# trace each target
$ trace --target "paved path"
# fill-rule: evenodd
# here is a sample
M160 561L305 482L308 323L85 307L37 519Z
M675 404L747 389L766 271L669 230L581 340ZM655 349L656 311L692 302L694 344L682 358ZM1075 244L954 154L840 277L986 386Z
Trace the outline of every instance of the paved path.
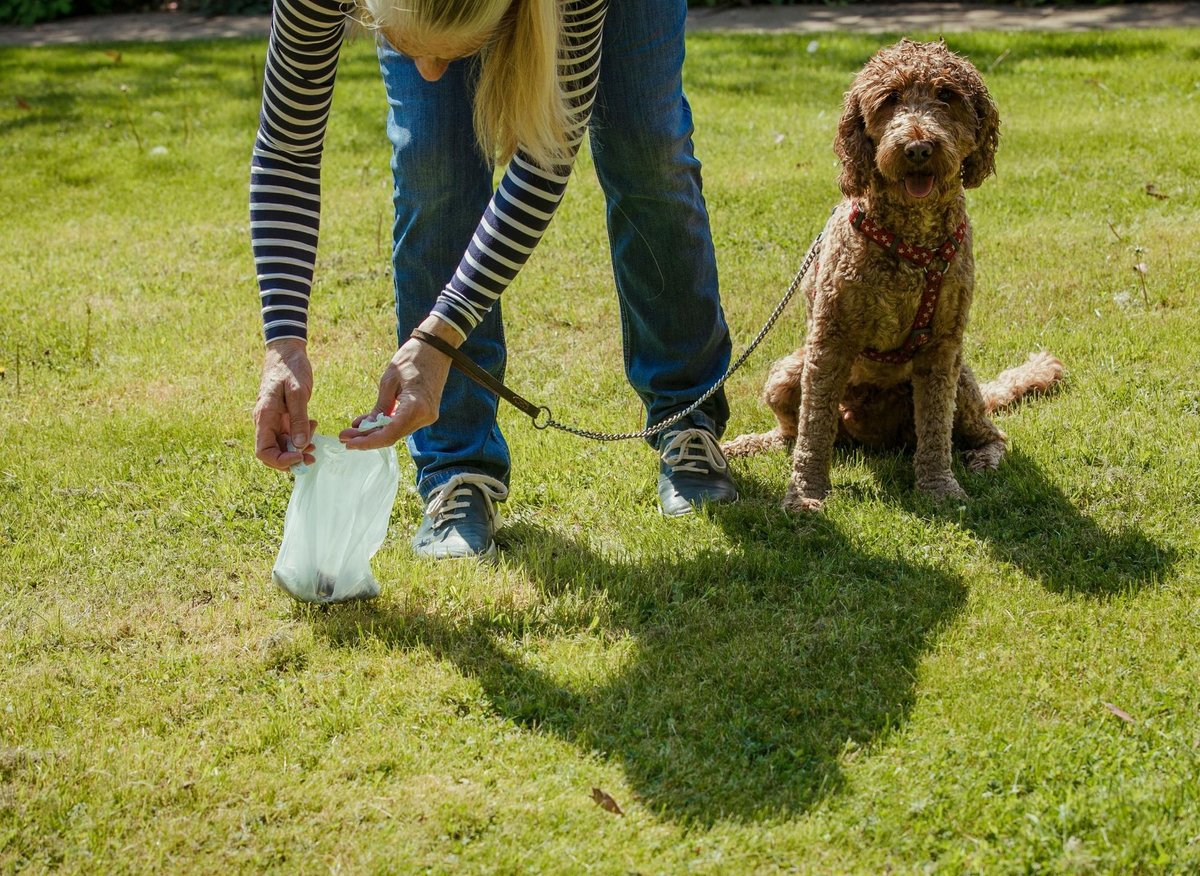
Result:
M688 30L815 33L829 31L950 33L974 30L1005 30L1083 31L1119 28L1200 27L1200 3L1155 3L1105 6L1087 5L1053 9L956 3L916 3L869 3L840 6L810 5L739 7L694 9L689 17ZM262 37L268 32L268 16L221 16L210 18L176 11L76 18L24 28L0 26L0 45L28 46L245 37Z

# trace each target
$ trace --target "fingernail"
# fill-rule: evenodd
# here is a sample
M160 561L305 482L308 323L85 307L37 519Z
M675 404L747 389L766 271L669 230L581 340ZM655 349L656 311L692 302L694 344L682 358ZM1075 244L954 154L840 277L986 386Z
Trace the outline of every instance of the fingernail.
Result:
M308 445L308 441L307 436L301 433L296 435L294 439L294 443L297 449L301 451Z

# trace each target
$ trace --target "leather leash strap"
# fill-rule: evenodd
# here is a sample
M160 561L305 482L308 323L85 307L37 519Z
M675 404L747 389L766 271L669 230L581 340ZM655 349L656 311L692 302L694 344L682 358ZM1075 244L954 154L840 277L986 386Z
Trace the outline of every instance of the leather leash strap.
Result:
M534 420L534 425L540 428L546 427L538 419L544 415L548 417L550 413L550 408L537 406L516 393L479 366L465 354L439 337L419 329L412 331L411 337L431 346L448 356L456 367L477 383L508 401Z

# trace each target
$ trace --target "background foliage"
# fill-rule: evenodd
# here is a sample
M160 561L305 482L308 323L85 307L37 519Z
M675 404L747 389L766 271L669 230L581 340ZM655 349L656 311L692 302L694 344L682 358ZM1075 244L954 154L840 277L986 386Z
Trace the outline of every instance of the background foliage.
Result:
M0 0L0 24L28 25L74 15L81 15L147 11L161 8L164 0ZM264 13L270 10L270 0L177 0L178 8L211 16ZM714 7L734 5L826 5L826 0L743 0L733 3L728 0L687 0L690 7ZM1061 5L1111 5L1130 0L1054 0ZM1044 5L1052 0L1013 0L1017 5L1032 6ZM838 5L851 5L857 0L839 0Z

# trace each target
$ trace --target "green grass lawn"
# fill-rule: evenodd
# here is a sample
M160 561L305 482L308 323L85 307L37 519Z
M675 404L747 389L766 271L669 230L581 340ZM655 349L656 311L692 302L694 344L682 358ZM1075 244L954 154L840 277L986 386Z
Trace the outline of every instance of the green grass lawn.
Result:
M895 454L839 454L827 514L795 519L780 510L789 461L775 454L734 463L743 501L690 519L666 521L655 510L656 459L644 444L601 445L536 431L510 407L502 412L516 467L498 568L418 564L407 552L421 502L403 488L375 568L385 593L374 603L321 611L299 607L269 584L291 482L254 461L250 420L262 350L245 202L264 44L253 41L0 51L0 871L576 872L1195 872L1200 866L1200 386L1200 246L1200 51L1194 31L1092 35L973 34L950 40L983 70L1005 119L997 177L970 195L979 279L966 356L987 377L1043 346L1061 355L1070 373L1062 392L1001 417L1013 451L997 473L960 475L971 502L939 508L914 491L910 460ZM739 36L693 36L687 73L735 348L757 332L837 198L831 136L851 74L886 38ZM390 190L383 93L370 44L355 43L343 59L327 153L322 244L313 312L314 412L329 433L369 406L394 343L388 270ZM639 429L642 413L624 380L599 189L586 156L548 237L506 299L513 385L566 420L604 429ZM804 324L797 304L731 385L732 433L767 428L772 418L756 397L769 361L796 345ZM619 802L623 818L593 803L594 786Z

